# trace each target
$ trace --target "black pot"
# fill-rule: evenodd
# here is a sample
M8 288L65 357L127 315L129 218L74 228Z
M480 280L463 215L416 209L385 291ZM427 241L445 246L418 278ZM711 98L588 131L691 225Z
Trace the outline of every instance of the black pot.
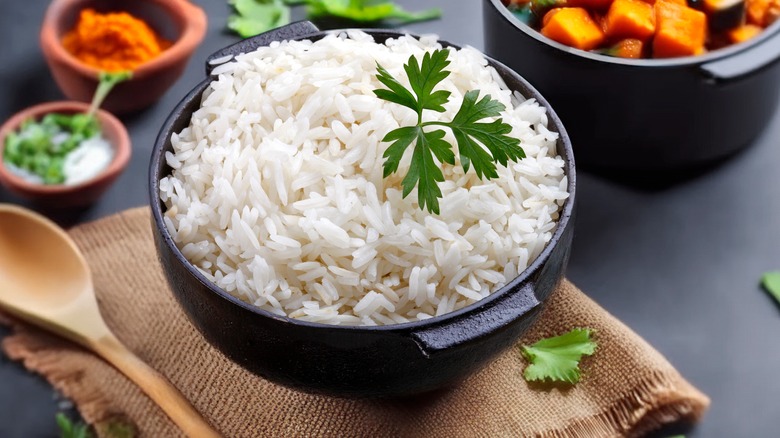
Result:
M379 327L349 327L318 324L278 316L245 303L214 285L186 260L174 243L163 221L164 207L159 199L159 179L172 171L165 163L165 153L172 150L171 135L187 126L211 80L207 77L182 100L164 124L155 144L150 167L150 191L154 238L166 277L176 298L194 325L212 345L246 369L274 382L305 391L344 396L366 397L408 395L433 390L458 381L481 367L500 352L512 346L538 315L541 305L562 277L568 258L572 236L575 172L571 146L561 122L540 94L523 79L500 63L490 60L509 87L537 100L549 110L550 129L561 134L556 149L565 160L570 197L566 202L552 240L534 263L509 284L482 300L466 308L424 321ZM301 22L240 42L213 55L210 60L249 51L271 42L286 39L320 39L326 34L307 22ZM395 31L368 30L378 42L404 34Z
M550 40L519 20L498 0L483 0L486 53L501 60L535 85L550 101L566 125L576 149L578 164L583 168L651 175L661 172L687 170L714 162L750 145L768 123L777 107L780 86L780 21L749 42L714 51L702 56L668 59L637 60L616 58L578 50Z

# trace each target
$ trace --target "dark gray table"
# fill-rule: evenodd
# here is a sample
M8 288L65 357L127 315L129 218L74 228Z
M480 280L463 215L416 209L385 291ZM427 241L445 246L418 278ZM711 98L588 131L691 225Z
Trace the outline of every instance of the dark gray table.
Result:
M780 412L780 379L776 378L780 363L780 309L756 286L762 272L780 267L780 114L750 149L700 177L664 189L639 191L589 174L579 174L579 205L574 248L568 275L594 299L659 349L685 376L713 399L712 409L700 425L688 433L688 437L777 437L777 416ZM123 118L132 136L134 151L130 167L100 203L71 220L86 221L146 203L146 179L148 159L158 128L179 99L203 77L203 60L214 51L237 40L223 31L229 9L222 0L197 1L207 10L210 22L207 39L196 53L185 74L157 105L142 113ZM22 2L0 1L0 121L28 105L61 98L44 62L38 46L38 31L47 0L26 0ZM48 384L0 355L0 437L43 437L55 435L54 415L58 406ZM482 48L481 2L477 0L400 0L411 8L443 5L445 13L443 20L408 26L409 31L439 34L443 39ZM19 202L0 190L0 202ZM0 328L0 337L8 333Z

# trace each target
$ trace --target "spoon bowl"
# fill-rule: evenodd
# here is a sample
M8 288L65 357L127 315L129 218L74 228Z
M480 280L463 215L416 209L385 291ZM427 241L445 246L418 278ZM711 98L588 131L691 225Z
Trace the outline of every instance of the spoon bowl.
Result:
M49 220L27 209L7 204L0 204L0 309L16 317L43 328L81 345L102 357L139 386L187 435L195 437L220 437L186 399L170 382L127 349L108 328L100 314L88 265L78 248L65 231Z

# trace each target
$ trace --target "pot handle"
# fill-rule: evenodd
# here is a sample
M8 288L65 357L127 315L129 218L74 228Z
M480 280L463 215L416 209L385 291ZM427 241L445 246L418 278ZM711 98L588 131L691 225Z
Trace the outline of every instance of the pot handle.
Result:
M321 30L310 21L298 21L249 38L245 39L218 51L209 56L206 61L206 74L210 76L213 69L231 60L237 55L253 51L260 47L269 45L272 41L279 41L293 39L298 39L315 33Z
M700 65L700 70L710 82L715 84L726 83L741 79L766 68L779 61L780 61L780 29L775 29L774 34L767 37L750 47L732 56Z
M515 320L521 317L540 305L535 293L535 286L534 282L528 282L503 300L498 300L464 317L455 317L450 320L425 329L413 332L411 336L419 347L424 356L428 357L437 352L459 345L467 343L500 329Z

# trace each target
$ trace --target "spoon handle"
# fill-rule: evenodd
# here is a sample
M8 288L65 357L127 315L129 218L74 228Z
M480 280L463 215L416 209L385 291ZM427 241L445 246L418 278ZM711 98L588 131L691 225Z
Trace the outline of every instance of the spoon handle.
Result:
M114 335L107 335L89 343L91 348L141 388L169 417L187 436L199 438L218 438L222 436L211 427L201 415L180 392L163 376L131 352Z

